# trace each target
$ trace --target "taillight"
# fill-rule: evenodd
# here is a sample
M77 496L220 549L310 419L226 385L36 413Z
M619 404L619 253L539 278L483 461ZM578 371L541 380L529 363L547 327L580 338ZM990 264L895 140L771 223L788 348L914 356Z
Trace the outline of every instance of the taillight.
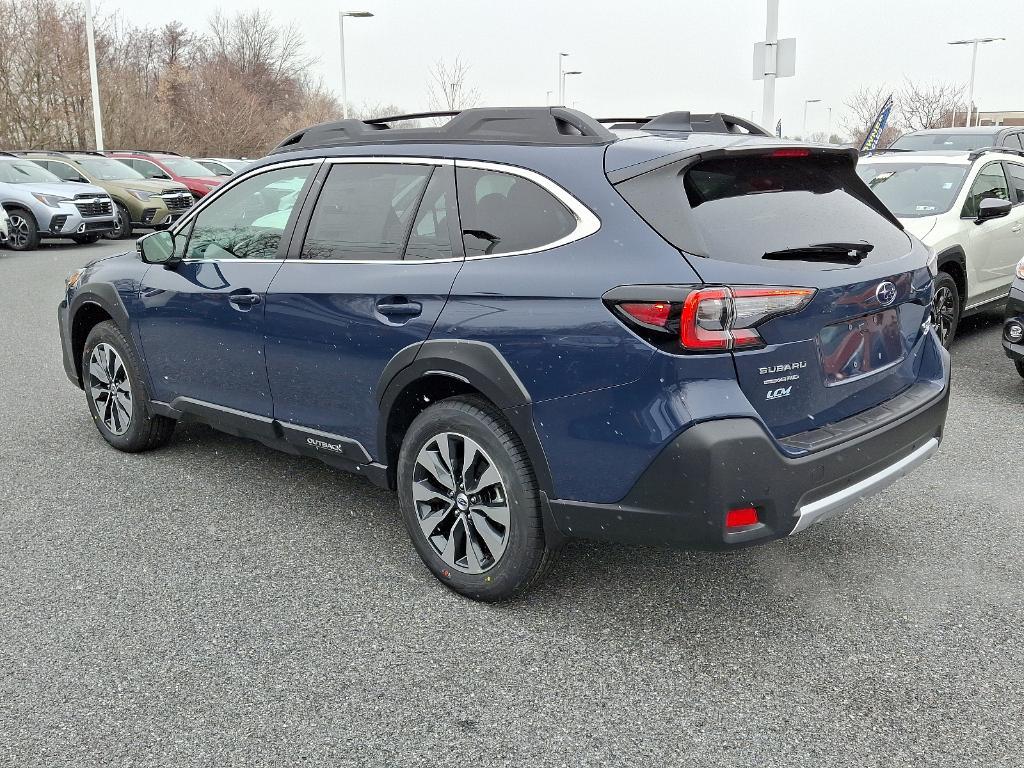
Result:
M707 352L758 347L765 343L755 327L770 319L799 310L807 305L815 293L815 289L792 287L711 287L696 289L681 289L675 286L663 288L667 295L663 301L646 300L647 296L659 290L653 286L642 286L635 290L643 290L644 300L625 300L618 297L630 295L630 287L615 289L606 299L634 329L648 336L651 331L660 335L654 341L664 341L670 335L676 337L677 345L686 351Z

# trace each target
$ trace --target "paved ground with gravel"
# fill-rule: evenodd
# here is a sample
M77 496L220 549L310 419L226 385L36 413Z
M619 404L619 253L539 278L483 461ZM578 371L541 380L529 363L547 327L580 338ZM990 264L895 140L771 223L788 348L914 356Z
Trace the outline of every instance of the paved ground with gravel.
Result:
M969 320L954 348L955 392L942 451L913 475L840 517L766 547L723 555L575 542L567 546L547 581L519 603L482 606L449 594L421 565L401 526L391 495L345 474L198 426L182 427L168 449L132 457L108 449L90 422L83 395L64 378L54 311L67 271L118 246L102 243L80 248L48 247L29 255L0 250L0 371L0 764L15 766L437 765L1024 766L1024 599L1021 448L1024 420L1024 383L1000 351L997 315Z

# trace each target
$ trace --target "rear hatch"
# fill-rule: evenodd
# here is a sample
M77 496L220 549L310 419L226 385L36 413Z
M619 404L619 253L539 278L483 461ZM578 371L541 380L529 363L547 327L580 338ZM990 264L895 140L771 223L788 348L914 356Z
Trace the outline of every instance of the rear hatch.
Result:
M733 323L731 347L740 386L773 434L779 438L839 421L888 401L915 382L920 362L914 348L923 342L931 292L927 250L907 234L855 173L856 153L838 148L810 148L744 142L736 148L714 149L617 182L617 190L649 224L678 248L706 285L725 286L734 307L726 322ZM813 289L781 312L760 312L765 288Z

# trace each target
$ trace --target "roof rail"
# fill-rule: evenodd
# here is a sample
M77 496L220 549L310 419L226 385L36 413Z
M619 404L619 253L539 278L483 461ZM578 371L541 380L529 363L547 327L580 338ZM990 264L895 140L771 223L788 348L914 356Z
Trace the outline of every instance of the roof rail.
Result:
M109 149L104 152L109 153L114 152L140 154L161 154L166 155L181 156L180 153L168 150L156 149Z
M104 153L93 150L62 149L58 150L42 150L35 149L31 150L14 150L12 153L19 156L45 155L50 156L62 156L84 154L104 157Z
M997 147L993 146L991 147L978 148L969 152L968 159L972 162L987 153L1001 153L1017 155L1024 157L1024 149L1019 149L1008 147Z
M912 152L916 150L905 148L886 147L884 148L878 148L860 151L859 154L862 156L870 156L878 154L890 153L897 152L895 153Z
M430 112L374 118L366 121L350 119L315 125L293 133L272 150L271 154L308 148L384 142L454 142L535 144L540 145L597 145L611 143L617 138L596 120L581 112L563 107L516 107L512 108L476 108L457 111ZM417 119L424 117L452 117L446 124L437 127L391 128L386 123Z
M7 151L0 151L0 156L19 157L15 153Z
M744 131L754 135L767 136L773 135L761 126L739 117L722 113L694 114L687 111L673 111L661 115L635 118L599 118L598 123L614 123L613 128L633 128L648 131L699 132L724 133L737 133Z

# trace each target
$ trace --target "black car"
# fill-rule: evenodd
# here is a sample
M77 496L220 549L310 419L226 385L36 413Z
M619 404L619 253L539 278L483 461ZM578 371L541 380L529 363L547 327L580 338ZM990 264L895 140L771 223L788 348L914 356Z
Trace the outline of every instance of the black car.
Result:
M987 147L1004 147L1014 149L1024 149L1024 126L976 126L972 127L955 127L914 131L900 136L889 149L907 151L931 151L942 150L971 151Z
M1011 288L1006 307L1006 317L1003 332L1003 346L1008 357L1014 361L1018 373L1024 378L1024 258L1018 264L1016 270L1016 279Z

